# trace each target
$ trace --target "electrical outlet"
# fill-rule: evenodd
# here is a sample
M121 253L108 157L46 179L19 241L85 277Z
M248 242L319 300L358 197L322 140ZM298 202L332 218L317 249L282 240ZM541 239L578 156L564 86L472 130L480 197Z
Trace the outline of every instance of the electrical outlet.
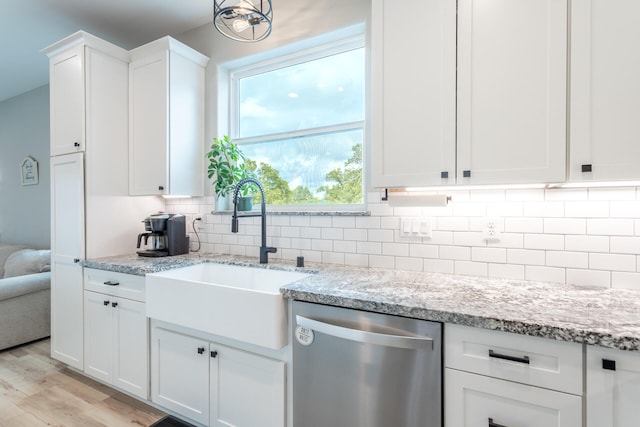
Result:
M498 218L485 218L484 225L482 231L482 237L484 241L491 242L496 242L500 241L501 237L500 222Z

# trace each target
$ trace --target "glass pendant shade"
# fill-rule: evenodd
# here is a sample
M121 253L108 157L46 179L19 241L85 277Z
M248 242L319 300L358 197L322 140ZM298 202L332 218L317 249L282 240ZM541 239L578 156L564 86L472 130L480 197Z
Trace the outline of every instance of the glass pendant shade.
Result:
M262 40L270 35L272 27L272 5L271 0L254 0L255 4L250 0L214 0L214 25L219 32L231 39L244 42L253 42Z

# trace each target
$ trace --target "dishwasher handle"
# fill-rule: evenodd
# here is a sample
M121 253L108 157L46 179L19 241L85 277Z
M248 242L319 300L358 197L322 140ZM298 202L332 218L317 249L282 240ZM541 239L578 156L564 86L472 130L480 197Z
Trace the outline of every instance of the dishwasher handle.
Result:
M296 315L296 321L299 326L305 327L324 334L353 341L390 347L413 349L424 349L433 350L433 339L428 337L417 337L386 334L364 331L360 330L318 321L298 315Z

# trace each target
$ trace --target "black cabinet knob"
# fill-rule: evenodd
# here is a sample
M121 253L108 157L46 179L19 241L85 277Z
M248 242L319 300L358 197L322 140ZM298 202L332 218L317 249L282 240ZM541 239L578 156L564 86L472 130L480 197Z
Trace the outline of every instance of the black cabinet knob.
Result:
M205 350L205 348L203 347L199 347L197 350L198 354L203 354Z
M592 172L592 165L590 164L582 164L581 167L581 172L585 173L588 172Z
M212 351L211 350L210 355L212 358L216 358L218 354L218 352L216 351Z
M602 368L606 370L610 370L615 371L616 369L616 361L614 360L606 359L602 359Z
M471 171L469 170L463 170L463 178L464 176L466 178L471 177Z
M112 305L113 308L114 306L114 308L118 306L118 302L114 302L110 305Z
M73 262L75 263L79 263L80 261L80 259L78 258L74 258Z
M74 147L80 147L80 143L78 142L74 142Z
M163 191L164 190L164 186L158 186L158 190Z
M103 301L103 305L105 306L108 306L109 305L109 301L105 301L107 300Z

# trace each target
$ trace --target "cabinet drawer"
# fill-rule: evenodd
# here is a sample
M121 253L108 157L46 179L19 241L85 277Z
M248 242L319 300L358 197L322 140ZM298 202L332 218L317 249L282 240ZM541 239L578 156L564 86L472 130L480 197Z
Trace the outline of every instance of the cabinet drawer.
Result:
M84 269L84 289L87 290L130 299L141 302L145 302L145 277L109 271L92 269Z
M445 328L445 366L448 367L498 378L580 395L582 394L582 381L583 349L581 344L565 342L542 338L457 325L447 324Z
M505 427L582 427L582 398L574 395L477 375L445 368L445 427L474 427L478 426Z

